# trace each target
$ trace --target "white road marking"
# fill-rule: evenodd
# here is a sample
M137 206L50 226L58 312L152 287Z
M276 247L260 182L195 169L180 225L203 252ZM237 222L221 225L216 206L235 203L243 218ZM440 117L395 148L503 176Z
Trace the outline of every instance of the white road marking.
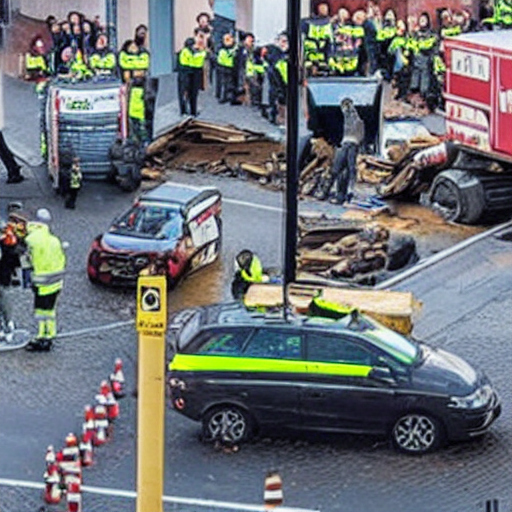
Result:
M189 505L207 507L253 512L264 512L266 508L262 505L257 505L211 500L188 498L173 496L164 496L162 498L163 502ZM135 499L137 495L135 491L130 491L106 488L86 486L82 486L82 492L93 494L131 499ZM0 478L0 486L2 486L43 490L45 486L43 483L26 481L11 479ZM302 508L280 507L276 507L275 512L319 512L316 510Z
M281 207L277 207L248 202L234 199L223 198L223 203L233 204L239 206L241 206L275 212L282 213L286 210Z

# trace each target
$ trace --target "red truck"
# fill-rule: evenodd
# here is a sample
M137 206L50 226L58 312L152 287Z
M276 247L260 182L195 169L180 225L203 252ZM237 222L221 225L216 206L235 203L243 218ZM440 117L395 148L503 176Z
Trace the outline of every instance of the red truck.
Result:
M455 142L458 153L449 169L445 169L436 176L429 193L430 204L437 205L450 220L473 224L485 215L512 211L512 30L497 30L486 32L469 33L446 39L444 44L446 67L445 94L446 130L448 138Z

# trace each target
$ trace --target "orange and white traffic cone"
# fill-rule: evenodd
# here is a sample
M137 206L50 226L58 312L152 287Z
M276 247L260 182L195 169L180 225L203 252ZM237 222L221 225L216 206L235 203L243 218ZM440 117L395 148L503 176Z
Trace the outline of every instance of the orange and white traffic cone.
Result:
M54 461L55 462L47 464L47 468L44 474L45 487L44 494L44 499L46 503L51 504L57 504L61 502L62 493L60 484L61 480L58 464Z
M86 405L84 408L84 420L82 428L83 433L87 432L91 440L95 439L94 438L95 432L95 416L93 407L90 405Z
M67 486L69 481L74 477L78 478L81 482L81 467L80 452L77 439L74 434L71 433L66 436L65 446L62 450L62 460L60 463L60 468L62 473L65 487Z
M81 503L81 483L79 479L75 477L69 479L67 487L66 494L67 512L81 512L82 508Z
M45 462L47 467L56 462L56 458L54 449L53 445L48 445L45 457Z
M93 438L93 430L92 432L88 430L85 423L83 425L83 430L79 446L81 462L82 466L87 467L93 465L93 446L92 442Z
M98 446L102 445L107 442L108 438L109 428L109 423L107 415L107 410L105 405L101 404L97 404L94 409L94 415L95 417L94 421L95 429L93 440L93 445Z
M110 422L114 421L119 415L119 405L114 395L108 382L105 380L101 382L100 388L100 392L101 398L97 395L98 402L104 404L107 409L107 416Z
M280 476L277 471L269 471L265 479L264 500L264 506L267 510L276 508L282 505L284 500L282 485L282 481Z
M125 396L125 390L124 388L125 384L125 380L123 370L123 363L120 358L116 358L114 365L114 370L110 377L110 382L114 396L117 400Z

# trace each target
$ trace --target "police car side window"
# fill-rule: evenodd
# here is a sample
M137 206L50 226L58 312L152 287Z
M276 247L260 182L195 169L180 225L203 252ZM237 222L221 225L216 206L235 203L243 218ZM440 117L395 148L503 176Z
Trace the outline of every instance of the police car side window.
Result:
M285 331L269 329L259 329L250 339L242 355L248 357L283 359L301 359L301 336L296 332Z
M309 334L307 337L307 359L310 361L339 363L354 364L371 366L374 364L376 357L372 352L354 342L339 336L328 336L321 334Z
M221 330L208 333L196 353L200 355L239 355L250 330L235 330L225 331Z

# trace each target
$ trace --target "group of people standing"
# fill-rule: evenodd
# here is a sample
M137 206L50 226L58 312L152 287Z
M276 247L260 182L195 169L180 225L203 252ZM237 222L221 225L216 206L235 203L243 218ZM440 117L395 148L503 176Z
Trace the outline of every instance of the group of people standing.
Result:
M35 82L37 91L43 108L48 80L54 78L73 81L119 79L128 86L128 116L130 136L138 142L144 144L152 139L152 122L156 93L154 80L149 80L150 64L150 54L147 48L147 26L143 24L137 25L133 38L125 41L118 52L111 47L106 33L97 16L92 23L81 13L72 10L64 21L57 21L55 17L49 16L46 21L52 43L49 49L42 35L37 35L32 39L29 50L24 57L24 78ZM47 149L44 138L42 137L41 152L45 157ZM41 133L44 134L44 126L41 126ZM41 115L42 123L45 115Z
M274 43L257 48L255 35L251 32L233 31L225 32L218 41L214 40L210 17L208 13L200 13L196 18L197 26L194 30L194 36L186 39L178 55L178 92L181 115L198 115L197 106L197 98L200 90L205 90L209 84L214 85L215 95L219 103L235 105L248 104L256 108L274 124L278 122L279 114L286 102L288 38L286 32L281 32Z
M486 10L477 23L467 9L456 12L445 9L440 12L436 30L428 12L422 12L419 17L411 16L406 20L397 19L395 12L389 8L383 15L376 0L368 0L366 10L360 9L351 14L345 7L340 8L335 16L331 16L329 2L317 1L313 15L302 22L303 46L303 68L306 76L362 76L371 75L380 70L386 80L393 80L397 90L396 99L409 100L411 95L418 93L426 106L431 110L443 105L441 95L445 71L443 48L443 38L467 32L493 28L492 20L503 27L505 17L484 18Z

